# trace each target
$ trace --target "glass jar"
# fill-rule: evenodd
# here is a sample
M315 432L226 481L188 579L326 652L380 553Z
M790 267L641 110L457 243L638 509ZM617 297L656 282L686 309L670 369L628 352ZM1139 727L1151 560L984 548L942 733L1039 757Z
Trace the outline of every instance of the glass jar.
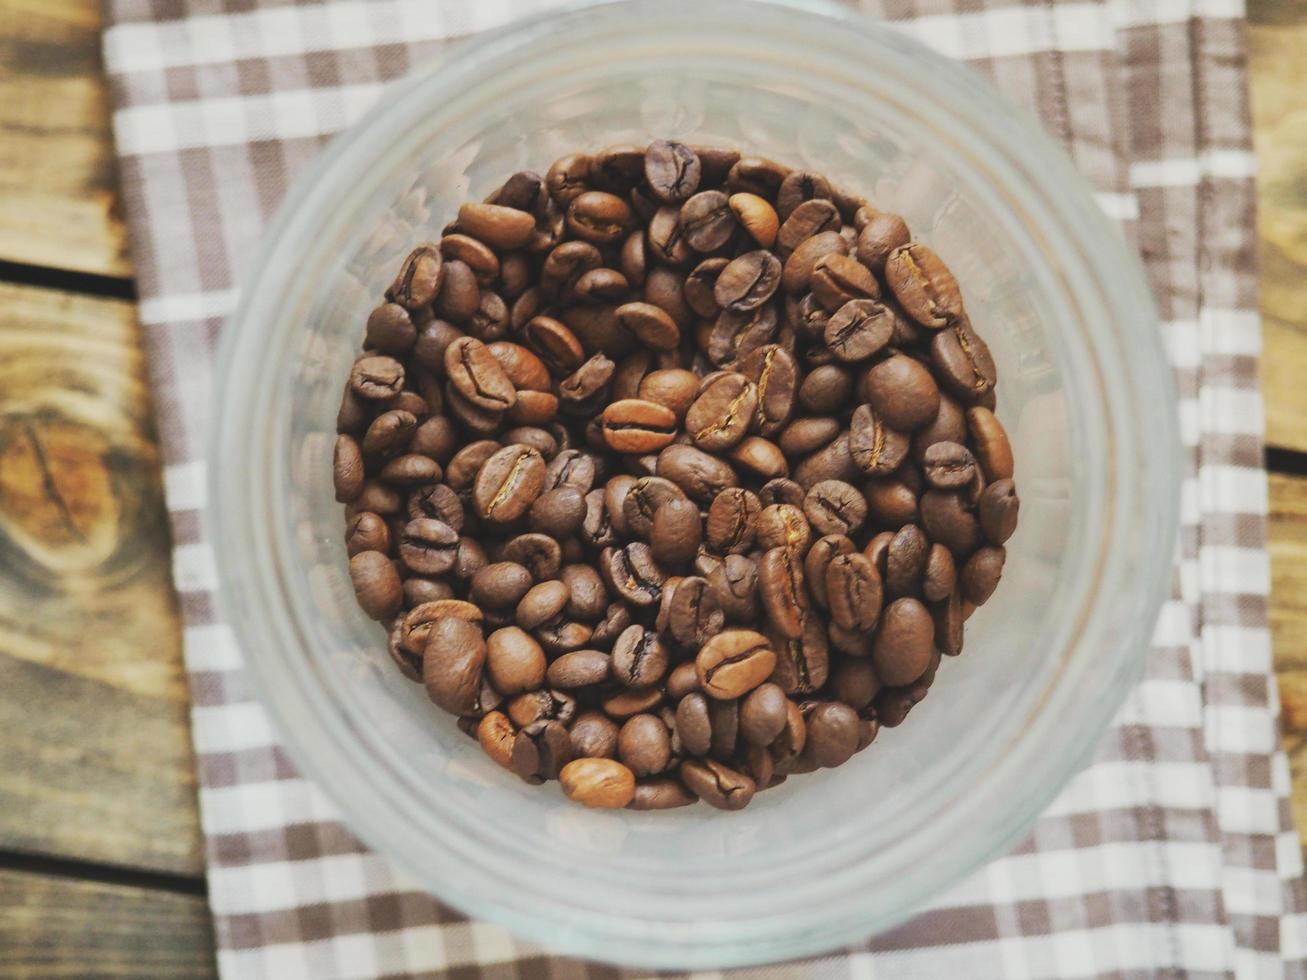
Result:
M1089 754L1139 671L1170 573L1176 529L1179 461L1174 394L1141 269L1062 152L971 73L876 23L836 7L727 0L640 0L549 13L461 44L389 91L363 122L336 140L281 208L222 341L206 530L216 549L224 616L234 626L251 676L295 760L334 800L356 833L451 905L559 951L648 967L707 968L779 960L827 950L888 926L1017 840ZM590 812L565 801L555 784L530 787L494 765L388 659L383 632L354 603L330 474L335 410L367 316L411 245L437 236L463 200L482 197L516 169L544 170L562 153L658 136L727 144L814 170L900 214L956 271L973 321L992 346L1000 371L998 414L1012 435L1023 507L999 592L967 624L966 653L944 663L929 699L843 768L793 778L730 815L701 806L663 813Z

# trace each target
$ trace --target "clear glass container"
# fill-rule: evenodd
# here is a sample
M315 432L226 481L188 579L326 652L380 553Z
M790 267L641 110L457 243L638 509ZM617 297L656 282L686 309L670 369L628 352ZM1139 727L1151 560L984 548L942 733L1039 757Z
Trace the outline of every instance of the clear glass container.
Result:
M1138 673L1168 581L1175 536L1179 472L1174 392L1141 269L1062 152L971 73L874 22L835 7L726 0L641 0L568 9L462 43L391 90L361 124L336 140L285 203L244 286L240 308L223 336L207 529L217 551L222 610L235 629L255 684L298 765L332 796L354 831L452 905L558 951L649 967L717 967L778 960L831 949L888 926L1016 840L1087 757ZM956 272L974 322L991 344L1001 372L998 414L1013 436L1023 515L997 596L968 622L965 654L945 663L930 696L905 722L841 769L793 778L737 814L697 807L664 813L590 812L566 802L555 784L532 788L494 765L389 662L382 631L355 608L330 476L335 410L368 313L411 244L437 235L462 201L483 196L515 169L544 170L561 153L657 136L727 144L820 171L906 217L916 236L936 248Z

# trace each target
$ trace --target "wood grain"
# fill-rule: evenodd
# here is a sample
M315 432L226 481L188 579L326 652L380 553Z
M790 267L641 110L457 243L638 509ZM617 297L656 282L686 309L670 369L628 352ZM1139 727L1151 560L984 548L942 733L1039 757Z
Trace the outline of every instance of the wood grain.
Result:
M95 978L202 978L216 976L210 915L202 897L27 873L0 870L0 974L7 978L40 978L44 980Z
M1303 0L1253 0L1249 7L1249 50L1254 132L1259 167L1258 196L1261 249L1261 305L1265 326L1265 357L1262 362L1267 411L1267 440L1272 445L1307 452L1307 386L1301 382L1307 374L1307 69L1307 2Z
M0 846L126 865L194 873L202 870L177 613L169 576L169 547L144 361L131 304L0 284L0 670L0 731Z
M107 108L107 87L100 65L100 12L98 0L0 0L0 259L109 275L130 275L125 229L119 213Z

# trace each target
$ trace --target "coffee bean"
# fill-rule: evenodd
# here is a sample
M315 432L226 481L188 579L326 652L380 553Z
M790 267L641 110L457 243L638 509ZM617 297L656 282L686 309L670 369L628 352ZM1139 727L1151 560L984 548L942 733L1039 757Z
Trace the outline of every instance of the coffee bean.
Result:
M503 447L487 459L478 472L473 492L473 498L478 514L481 518L503 524L513 521L525 514L543 490L546 473L546 464L538 452L530 447L518 444Z
M931 545L918 526L908 524L901 528L891 540L886 549L885 559L886 563L885 590L890 597L913 596L919 592L928 561Z
M960 494L953 492L930 490L921 497L920 504L921 523L930 539L943 544L950 549L957 558L967 557L980 546L982 537L980 527L976 517L967 507Z
M575 718L570 731L573 755L579 758L613 758L616 754L619 728L613 721L600 711L586 711Z
M484 752L497 764L504 768L510 768L513 745L516 738L516 730L506 715L498 711L490 711L481 718L476 729L476 737Z
M922 583L922 595L928 602L936 602L946 598L954 591L956 584L956 566L951 552L944 545L936 543L930 546Z
M529 533L516 536L505 544L499 555L500 560L516 563L525 566L536 581L546 581L557 577L561 566L561 550L557 542L548 536L536 533Z
M697 506L685 499L669 499L661 505L655 513L650 537L651 551L660 567L671 569L686 565L692 561L703 539L703 525Z
M333 478L335 493L335 498L338 502L345 503L356 499L362 491L366 475L362 451L357 441L351 435L341 434L336 437L333 458Z
M860 229L856 249L857 259L873 272L882 273L887 259L892 252L908 244L910 235L907 225L899 215L885 212L875 212Z
M562 655L547 667L546 680L550 687L566 690L594 686L604 683L610 676L611 660L609 655L599 650L577 650Z
M723 310L709 330L706 345L700 339L700 346L705 348L710 360L719 367L743 358L753 351L771 343L777 339L780 324L774 304L770 303L754 309L740 312Z
M754 492L738 487L732 487L722 491L714 498L707 517L707 541L713 549L722 554L742 554L748 551L755 538L757 521L761 510L760 502Z
M736 222L727 195L717 190L699 192L689 198L681 208L679 219L686 242L697 251L705 253L712 252L726 245L736 230Z
M649 188L658 199L666 203L683 202L692 195L700 184L702 170L699 158L692 148L681 143L664 140L657 140L650 144L644 156L644 176Z
M377 551L384 554L389 551L391 539L389 527L381 516L371 512L359 512L347 522L346 537L347 554L351 557L365 551Z
M762 196L746 192L731 194L729 201L729 207L735 218L758 246L764 249L770 249L775 241L780 225L780 219L771 203Z
M664 449L659 455L657 463L657 475L671 483L684 494L702 505L708 505L721 490L737 484L738 478L733 468L720 458L688 445L673 444Z
M610 244L621 238L632 219L631 209L619 196L602 191L584 191L573 199L568 206L566 214L567 228L577 237L596 245Z
M966 417L973 441L975 452L987 481L1011 480L1014 474L1014 463L1012 449L1005 429L990 409L977 406L967 410Z
M825 588L832 620L843 629L866 631L874 627L880 615L883 595L883 587L880 574L873 562L864 555L853 552L836 555L827 565Z
M568 762L560 771L559 778L565 794L569 799L591 808L613 809L626 807L634 799L636 791L635 776L629 768L611 759L605 758L579 758Z
M655 516L660 508L669 501L686 499L684 493L674 482L658 476L644 476L632 483L628 492L622 498L620 511L630 534L648 541L652 536Z
M478 310L481 302L481 292L476 273L467 263L457 259L445 261L442 285L434 306L436 314L440 317L458 324L466 323Z
M929 447L924 454L922 460L923 472L927 482L933 487L943 490L955 490L965 488L973 482L977 474L975 461L970 451L964 446L955 442L939 442Z
M627 719L621 727L618 738L617 757L639 778L658 774L667 769L671 761L671 739L667 726L657 716L647 713L641 713Z
M451 527L438 520L420 518L407 523L399 539L399 554L406 567L419 574L430 575L441 575L453 568L459 536Z
M794 479L801 487L808 488L823 480L840 480L850 482L858 478L860 474L851 454L850 443L850 434L846 431L839 435L826 446L803 461L794 470Z
M758 583L757 566L752 560L741 555L729 555L705 576L716 595L718 603L727 621L740 624L749 624L756 620L759 614Z
M595 354L560 382L558 386L561 410L572 415L592 415L602 400L615 369L615 363L602 354Z
M680 776L685 785L702 800L715 808L732 811L742 809L751 801L756 791L756 786L750 778L711 758L700 761L685 760L680 767Z
M387 290L387 299L411 311L418 311L431 306L441 289L444 264L439 250L429 242L415 248L404 261L395 279Z
M712 739L712 726L708 698L696 690L683 696L677 707L675 715L675 726L683 751L692 756L706 756L711 749Z
M605 501L605 491L597 489L585 495L586 512L582 522L581 537L592 548L605 548L619 541L619 535L612 524L609 510Z
M844 362L855 362L864 360L874 355L889 343L893 331L894 315L887 307L871 299L854 299L845 303L832 315L825 328L823 339L836 358Z
M572 759L570 736L564 724L555 720L541 720L521 729L514 740L510 761L510 769L521 778L532 784L560 777L562 770Z
M402 588L399 575L393 563L386 554L379 551L362 551L349 559L349 569L352 583L359 605L368 616L379 621L389 620L399 610L402 599Z
M505 561L489 564L474 575L471 583L470 596L477 604L494 609L514 608L530 589L533 583L531 573L520 564Z
M634 798L628 805L629 809L640 811L663 810L691 805L697 802L697 797L678 780L673 778L656 778L637 783Z
M656 684L666 673L669 663L669 654L661 639L652 631L638 624L629 626L618 636L613 648L612 661L613 676L628 688L644 688Z
M578 489L568 485L543 492L531 506L529 513L529 526L532 531L549 535L557 540L566 539L579 531L586 512L584 494Z
M863 493L868 505L869 516L875 523L889 527L896 528L920 520L917 494L899 478L872 479L863 486Z
M677 420L674 412L667 408L654 402L632 399L612 402L603 412L601 424L604 440L615 452L642 453L655 452L672 442L677 430Z
M910 316L923 326L938 329L946 326L963 315L961 296L958 285L951 272L935 252L922 243L910 243L894 250L887 258L884 271L885 277L896 298Z
M854 257L835 253L820 258L814 268L810 283L813 294L827 311L834 313L852 301L874 301L880 298L880 287L874 275Z
M482 672L487 660L487 646L479 624L460 618L445 616L432 623L427 631L423 657L423 681L429 698L442 709L463 716L476 706L482 681Z
M788 463L783 453L777 445L759 436L746 436L742 441L728 451L729 458L742 470L755 477L764 480L788 475Z
M443 617L462 619L481 625L484 613L476 605L457 599L439 599L423 603L409 610L400 621L401 625L400 640L405 649L420 655L424 651L433 625Z
M830 690L837 700L846 704L856 712L860 712L872 704L882 685L870 661L863 659L846 659L832 672Z
M777 684L768 682L760 685L742 699L739 715L739 732L743 739L752 745L764 747L771 745L785 727L789 702L783 689Z
M480 288L487 288L498 278L500 267L499 257L490 246L474 237L459 233L453 233L443 236L440 243L440 252L447 261L447 269L449 263L457 262L467 266L472 273L476 284Z
M550 196L559 207L566 207L578 196L590 187L591 158L585 154L573 153L560 158L554 162L546 174L545 183Z
M523 630L533 630L554 619L562 613L570 598L570 591L567 585L559 580L552 580L534 585L518 603L515 616L517 624Z
M458 222L467 234L495 248L506 249L521 248L529 242L535 230L535 218L529 212L501 205L471 202L462 206L459 211Z
M706 694L718 700L732 700L743 696L768 678L775 666L776 656L765 636L750 630L729 630L718 634L703 644L695 660L701 687Z
M1006 556L1005 548L999 546L987 546L979 549L968 559L959 576L960 591L963 598L977 606L983 605L991 597L999 582Z
M784 548L801 560L812 541L811 528L802 510L793 504L779 503L765 507L759 514L757 528L757 544L762 549Z
M886 606L873 641L872 658L876 671L883 683L893 686L913 683L924 672L930 660L934 641L934 627L930 614L924 605L914 598L900 598Z
M854 543L845 534L833 533L818 539L809 549L804 558L805 581L810 595L817 605L824 609L829 609L828 593L826 577L831 561L839 555L850 554L856 551Z
M783 635L790 638L801 637L808 604L802 568L802 552L783 547L773 547L763 555L758 567L761 600L769 623Z
M658 306L643 302L626 303L616 309L616 315L618 322L644 345L655 350L668 351L675 349L680 341L680 329L670 315Z
M786 175L778 189L776 198L778 211L782 218L788 217L798 207L805 202L815 200L830 200L833 195L832 187L827 179L821 174L806 170L796 170Z
M965 401L974 402L991 392L997 379L997 369L987 345L973 329L965 317L936 334L931 342L931 357L940 378L950 390Z
M928 370L919 362L903 354L895 354L873 365L864 375L863 388L866 399L888 426L901 431L909 431L926 424L934 418L939 408L940 396L937 384Z
M413 348L417 339L417 330L407 309L396 303L384 303L373 310L368 319L366 329L367 345L386 354L403 355Z
M396 395L402 390L405 378L405 370L403 365L393 358L385 356L366 356L355 361L350 373L350 390L361 399L372 401L387 399Z
M801 204L785 218L777 237L777 248L782 254L791 253L804 242L814 237L829 232L838 234L841 224L838 210L831 201L813 200Z
M699 379L693 372L678 368L653 370L640 381L638 392L638 398L660 404L671 410L678 420L682 419L692 402L698 387Z
M564 486L573 487L587 494L595 482L596 470L594 458L588 454L576 449L562 449L550 462L546 471L546 488L553 489Z
M631 625L631 616L630 611L624 603L616 602L608 606L602 619L596 626L592 634L591 641L592 645L602 648L611 646L622 632Z
M867 517L867 506L864 496L853 486L840 480L826 480L814 484L805 497L804 512L815 532L822 535L835 534L847 535L860 529Z
M700 647L721 631L726 620L716 593L705 578L690 576L680 580L672 591L667 618L667 631L675 641L687 646Z
M830 254L848 254L848 244L837 231L823 231L805 239L796 247L785 263L782 278L782 284L788 293L798 293L806 291L809 287L812 274L819 260Z
M538 642L525 631L517 627L505 627L490 634L487 640L487 668L490 679L497 690L506 695L511 695L539 688L545 682L546 662L543 650Z
M995 544L1004 544L1016 530L1020 502L1011 479L1001 479L986 486L980 497L977 508L980 525L986 537Z
M476 407L488 410L501 411L511 408L516 400L516 389L496 357L481 341L471 337L460 337L445 349L444 366L450 382L461 396Z
M907 456L910 444L907 436L887 426L871 405L861 405L855 411L850 424L849 449L854 462L863 473L872 476L885 476L897 470Z
M718 305L725 310L738 313L751 311L759 307L774 295L780 283L782 264L772 253L761 249L746 253L733 260L722 270L715 283L714 296Z
M833 364L815 367L803 379L798 391L798 399L803 408L816 415L834 414L842 410L852 396L854 385L853 377L846 368Z
M822 702L814 707L807 717L806 751L810 752L817 766L828 768L840 766L851 758L857 748L861 725L857 713L848 705L837 702Z
M519 694L506 704L506 711L512 721L522 729L541 721L556 720L566 725L571 723L576 713L576 701L564 692L555 690L538 689Z

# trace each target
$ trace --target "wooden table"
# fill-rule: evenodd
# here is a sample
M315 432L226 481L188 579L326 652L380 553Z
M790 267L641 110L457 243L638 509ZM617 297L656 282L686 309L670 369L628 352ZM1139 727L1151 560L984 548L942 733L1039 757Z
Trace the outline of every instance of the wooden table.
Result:
M170 588L168 544L148 386L133 305L132 271L118 207L99 51L99 0L0 0L0 693L0 975L203 977L214 972L176 604ZM1253 0L1251 43L1261 190L1273 583L1272 623L1299 826L1307 829L1307 384L1307 244L1307 29L1307 0Z

